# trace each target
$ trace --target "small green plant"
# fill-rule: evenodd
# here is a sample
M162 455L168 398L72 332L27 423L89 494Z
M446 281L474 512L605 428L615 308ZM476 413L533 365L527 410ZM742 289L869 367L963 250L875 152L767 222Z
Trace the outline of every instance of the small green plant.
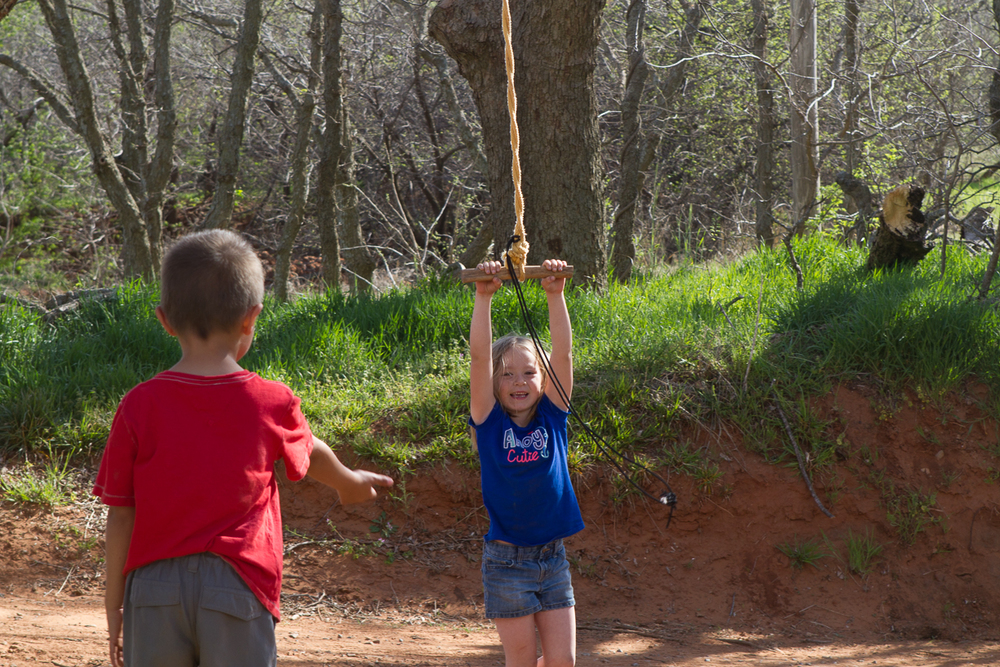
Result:
M961 477L960 473L956 471L942 471L941 476L942 485L946 488L950 486Z
M0 477L0 496L13 502L51 507L70 502L75 496L73 489L73 473L68 459L53 458L40 467L28 463L16 471L5 469Z
M387 538L394 534L399 528L393 525L392 525L388 518L387 514L383 510L370 526L369 532L380 534L383 538Z
M869 528L862 533L857 535L849 530L846 543L847 551L847 561L849 570L863 577L868 575L874 568L875 560L881 553L884 546L876 540L873 529Z
M393 487L393 491L388 495L392 500L400 504L404 510L408 510L414 497L413 493L407 490L406 478L402 474Z
M798 569L802 569L807 565L812 565L818 568L816 562L828 554L823 549L820 540L812 540L800 541L796 538L794 542L788 542L775 546L778 550L789 558L791 566Z
M723 475L718 465L713 462L705 461L702 465L695 469L693 473L697 489L704 493L711 493L715 482Z
M596 561L589 564L584 564L582 556L567 556L567 560L572 568L576 570L580 575L586 578L596 578L597 574Z
M936 494L924 494L918 490L911 490L895 494L887 500L887 519L890 525L895 528L903 544L910 545L914 543L917 535L931 525L939 523L940 518L932 516L936 503Z

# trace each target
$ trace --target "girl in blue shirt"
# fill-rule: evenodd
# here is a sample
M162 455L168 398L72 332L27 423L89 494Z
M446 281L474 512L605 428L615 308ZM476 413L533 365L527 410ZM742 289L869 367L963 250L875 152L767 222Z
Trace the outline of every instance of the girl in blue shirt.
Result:
M573 589L562 539L580 531L584 526L567 467L567 405L548 376L530 338L508 335L492 343L491 298L503 283L495 275L492 281L477 282L470 334L471 423L481 465L483 499L490 518L490 529L485 538L482 566L487 618L494 620L505 652L506 667L572 667L575 663L576 635ZM569 401L573 388L572 330L563 292L565 279L549 276L540 280L547 298L552 349L548 360ZM553 273L565 269L566 262L547 259L542 266ZM502 263L488 261L477 268L491 275L500 272ZM536 627L541 641L542 658L536 657Z

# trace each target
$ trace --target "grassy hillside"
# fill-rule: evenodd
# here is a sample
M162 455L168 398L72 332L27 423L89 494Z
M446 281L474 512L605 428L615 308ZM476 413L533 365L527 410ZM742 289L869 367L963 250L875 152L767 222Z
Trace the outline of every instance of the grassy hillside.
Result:
M952 249L944 277L937 250L916 268L872 275L864 271L864 250L843 248L828 239L814 235L794 247L805 278L799 292L785 250L755 253L728 264L681 266L599 294L576 291L567 297L575 332L576 408L609 443L712 484L713 465L681 436L685 423L723 419L740 429L745 446L775 463L794 460L782 423L768 406L780 405L808 451L811 468L832 465L834 443L824 440L823 425L807 411L805 399L829 391L832 384L862 378L892 396L906 388L931 401L972 378L997 388L1000 328L996 308L972 298L988 259ZM371 298L317 293L287 305L268 300L245 366L266 377L283 380L303 397L304 409L318 435L403 477L418 465L447 459L475 465L467 437L468 392L466 339L472 306L472 288L437 279ZM174 364L180 349L155 321L156 287L128 285L109 301L84 301L78 310L47 325L37 313L9 304L0 307L0 454L9 466L24 460L55 474L100 453L118 400L131 386ZM525 330L511 289L493 299L496 334ZM573 434L571 465L580 470L596 461L596 447L577 429ZM547 334L543 293L530 285L527 294L534 321L543 337Z

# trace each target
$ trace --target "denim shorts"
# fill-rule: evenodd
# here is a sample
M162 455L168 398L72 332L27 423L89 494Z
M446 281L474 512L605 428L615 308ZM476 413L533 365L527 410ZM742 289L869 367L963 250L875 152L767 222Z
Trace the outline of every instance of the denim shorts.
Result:
M574 606L574 598L570 572L562 539L541 546L523 547L492 541L484 542L482 569L485 597L485 614L487 618L515 618L532 615L538 612Z

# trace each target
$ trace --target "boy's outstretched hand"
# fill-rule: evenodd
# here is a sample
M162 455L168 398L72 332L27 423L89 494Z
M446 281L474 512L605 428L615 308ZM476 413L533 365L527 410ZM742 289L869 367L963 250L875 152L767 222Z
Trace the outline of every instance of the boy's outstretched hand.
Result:
M565 283L565 278L558 278L555 276L546 276L540 280L542 287L547 293L556 294L563 291ZM547 259L542 263L542 267L548 271L557 272L565 270L567 266L567 262L556 259Z
M314 479L336 490L342 503L349 504L364 502L374 499L377 495L376 487L391 487L394 483L393 479L385 475L363 470L352 470L342 463L326 443L314 436L312 452L310 456L310 464L307 474Z
M370 501L377 497L377 487L392 487L395 481L388 476L364 470L351 470L354 479L336 488L340 499L343 504L352 504Z

